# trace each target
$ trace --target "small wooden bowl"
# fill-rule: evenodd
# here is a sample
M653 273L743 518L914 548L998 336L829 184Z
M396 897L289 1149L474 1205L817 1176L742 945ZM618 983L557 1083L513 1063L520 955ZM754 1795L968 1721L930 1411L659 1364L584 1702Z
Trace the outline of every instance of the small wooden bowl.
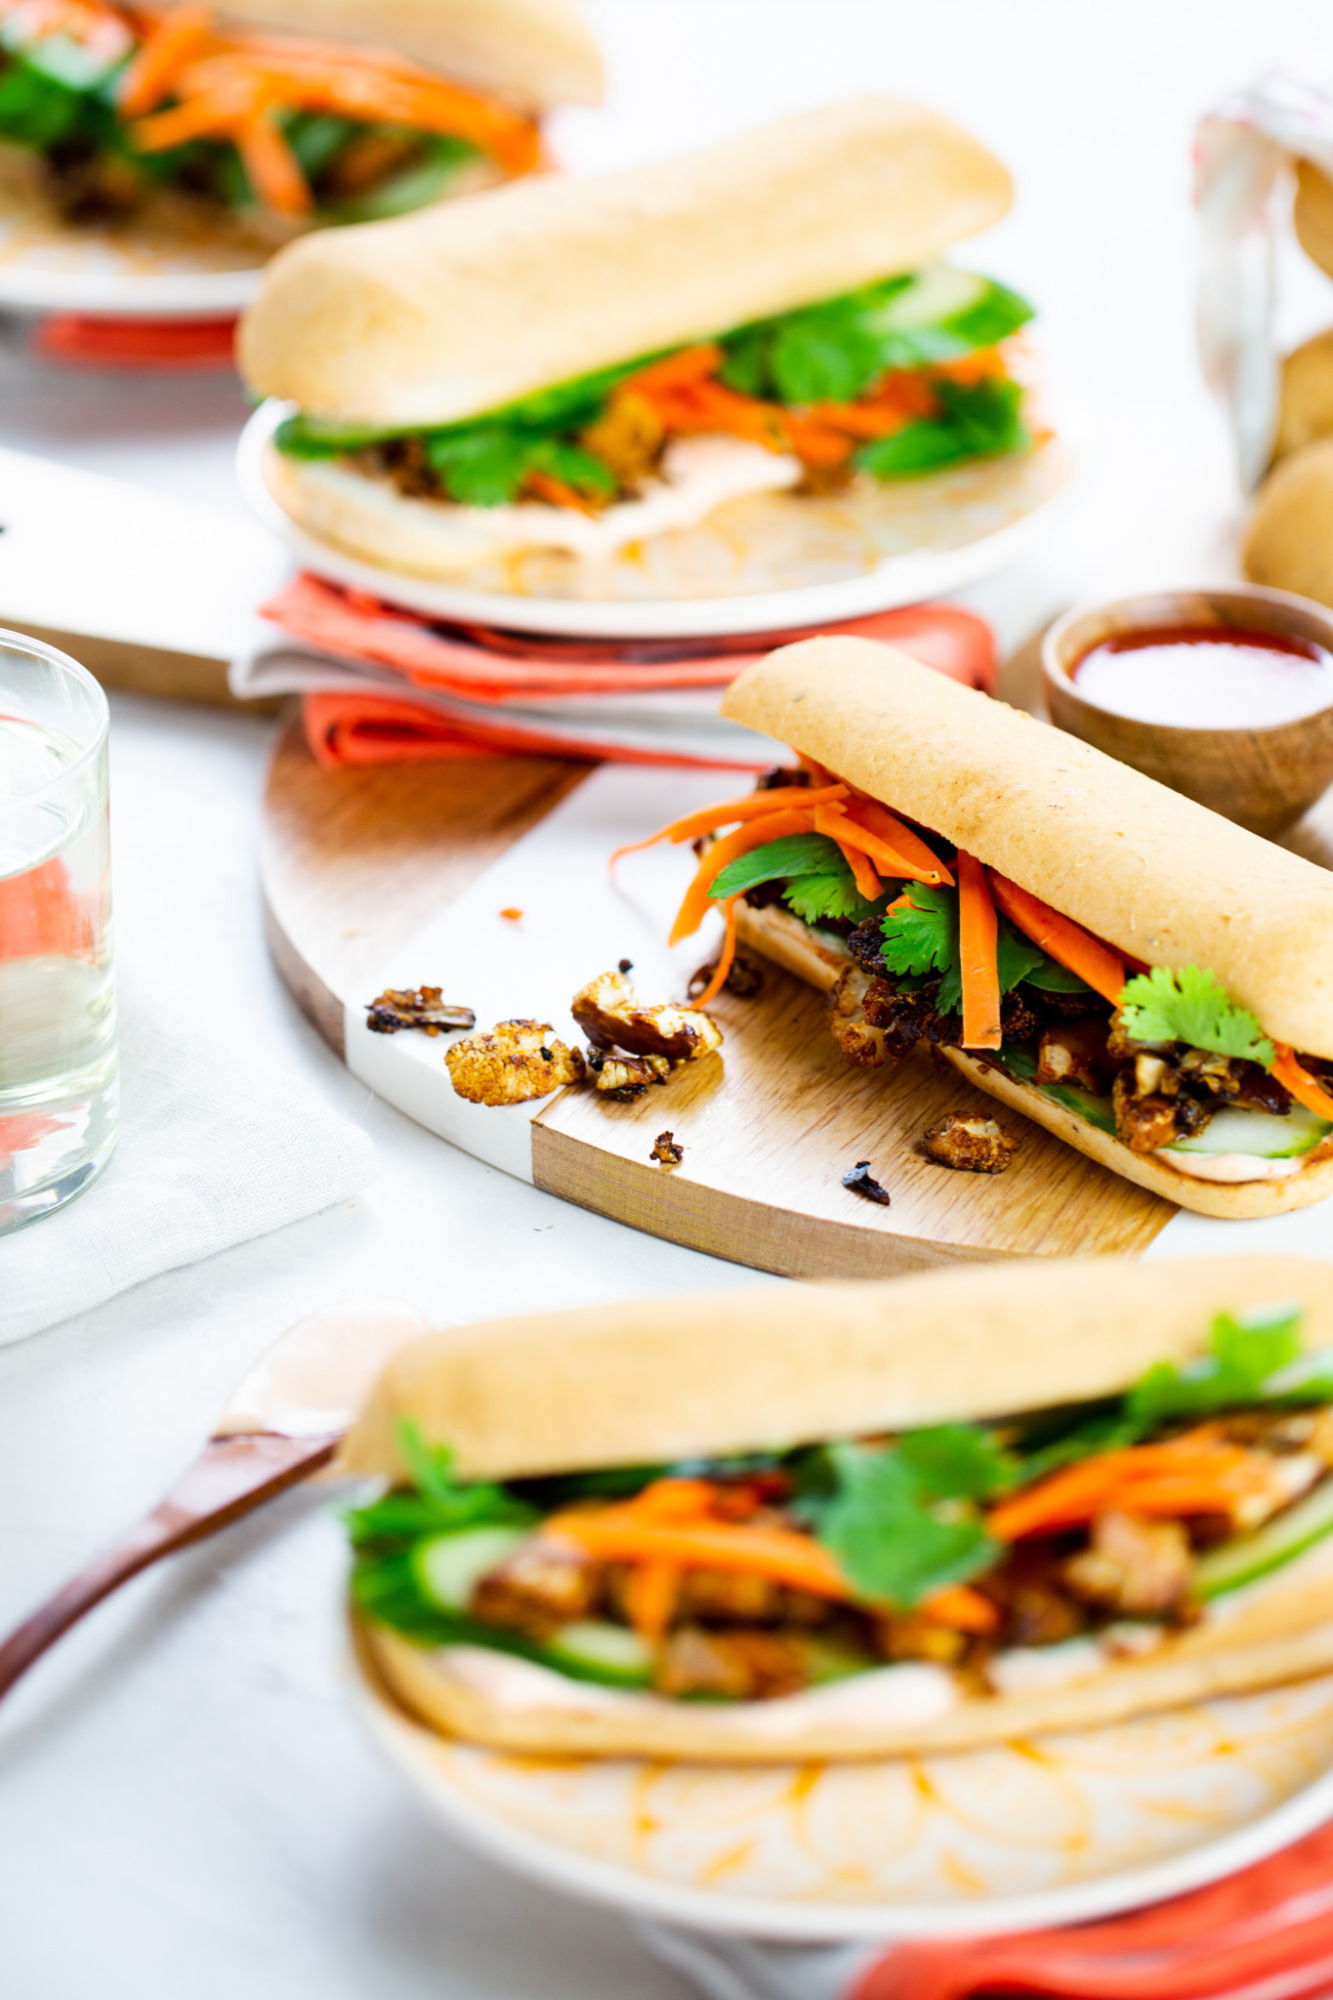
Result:
M1333 705L1306 717L1265 728L1193 728L1146 722L1108 711L1085 697L1073 678L1079 662L1098 644L1118 634L1172 626L1256 631L1303 638L1333 652L1333 614L1307 599L1263 587L1237 585L1224 588L1149 593L1071 611L1049 628L1042 645L1043 685L1051 717L1057 726L1243 826L1271 838L1291 827L1313 806L1333 780Z

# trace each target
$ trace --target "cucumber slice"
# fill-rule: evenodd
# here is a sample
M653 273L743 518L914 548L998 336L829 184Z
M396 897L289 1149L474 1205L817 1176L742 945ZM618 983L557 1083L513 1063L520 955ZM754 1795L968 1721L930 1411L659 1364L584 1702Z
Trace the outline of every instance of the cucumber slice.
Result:
M568 1665L611 1685L643 1688L651 1683L655 1652L650 1644L630 1629L603 1621L573 1621L564 1626L548 1641L544 1650L554 1665Z
M480 1578L504 1561L528 1534L528 1529L496 1526L435 1535L417 1542L411 1550L411 1566L419 1589L429 1602L447 1611L464 1611Z
M1300 1105L1293 1105L1290 1111L1281 1115L1229 1105L1216 1113L1200 1134L1178 1141L1164 1150L1211 1155L1237 1153L1272 1159L1290 1158L1309 1152L1333 1130L1333 1125Z
M1261 1577L1303 1552L1333 1530L1333 1479L1326 1479L1307 1496L1251 1534L1215 1548L1200 1558L1194 1575L1197 1594L1206 1601Z
M950 320L975 305L989 289L987 279L946 265L932 265L918 272L908 286L896 293L875 315L879 326L885 331L904 332Z
M1109 1097L1098 1096L1075 1085L1061 1084L1035 1085L1037 1059L1029 1049L1019 1046L1000 1052L1000 1064L1016 1079L1033 1084L1054 1102L1071 1111L1099 1129L1113 1135L1116 1129L1113 1105Z

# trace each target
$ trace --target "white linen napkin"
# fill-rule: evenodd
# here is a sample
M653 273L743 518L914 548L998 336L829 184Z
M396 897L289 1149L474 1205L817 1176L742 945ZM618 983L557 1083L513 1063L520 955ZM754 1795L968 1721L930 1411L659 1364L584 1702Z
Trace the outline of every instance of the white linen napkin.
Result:
M130 1005L121 1021L122 1124L116 1152L97 1183L62 1209L0 1239L0 1344L12 1343L103 1302L151 1276L189 1264L347 1199L375 1177L376 1160L369 1137L330 1111L300 1082L187 1040L150 1008Z
M722 687L625 691L610 695L564 695L495 702L474 701L409 682L403 674L369 661L350 661L269 628L231 661L229 689L241 701L293 694L333 693L385 696L410 701L460 724L498 724L576 745L733 766L763 766L778 754L769 740L719 715Z

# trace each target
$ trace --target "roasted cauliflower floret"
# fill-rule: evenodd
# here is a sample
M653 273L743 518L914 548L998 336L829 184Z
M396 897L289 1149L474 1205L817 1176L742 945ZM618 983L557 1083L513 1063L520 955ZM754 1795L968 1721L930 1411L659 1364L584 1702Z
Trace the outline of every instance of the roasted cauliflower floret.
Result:
M699 1010L668 1004L647 1007L638 1001L633 987L620 971L609 971L588 982L575 996L570 1006L574 1019L595 1047L617 1048L631 1055L664 1057L672 1063L698 1059L720 1048L723 1034L710 1017Z
M874 979L860 967L853 965L843 971L828 996L829 1024L832 1035L848 1062L859 1067L880 1067L889 1059L886 1032L867 1021L864 1005L869 990L884 983Z
M607 1052L590 1045L586 1064L594 1077L595 1090L618 1101L631 1101L643 1095L650 1086L666 1084L674 1067L667 1058L655 1055L639 1056Z
M996 1174L1006 1171L1019 1149L1019 1141L993 1117L952 1113L925 1133L922 1143L923 1151L937 1163L958 1170Z
M463 1037L446 1051L445 1059L455 1092L468 1101L494 1107L517 1104L543 1098L562 1086L582 1084L586 1072L581 1054L555 1038L551 1025L519 1018L499 1023L491 1030Z

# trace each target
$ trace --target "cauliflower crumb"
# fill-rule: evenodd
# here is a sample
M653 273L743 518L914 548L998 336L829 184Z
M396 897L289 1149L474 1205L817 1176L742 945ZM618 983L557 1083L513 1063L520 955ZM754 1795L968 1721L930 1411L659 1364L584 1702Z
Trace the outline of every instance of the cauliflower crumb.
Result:
M519 1019L499 1023L491 1030L463 1037L446 1051L445 1060L455 1092L468 1101L494 1107L517 1104L544 1098L560 1087L584 1082L585 1068L581 1054L555 1038L551 1024Z

